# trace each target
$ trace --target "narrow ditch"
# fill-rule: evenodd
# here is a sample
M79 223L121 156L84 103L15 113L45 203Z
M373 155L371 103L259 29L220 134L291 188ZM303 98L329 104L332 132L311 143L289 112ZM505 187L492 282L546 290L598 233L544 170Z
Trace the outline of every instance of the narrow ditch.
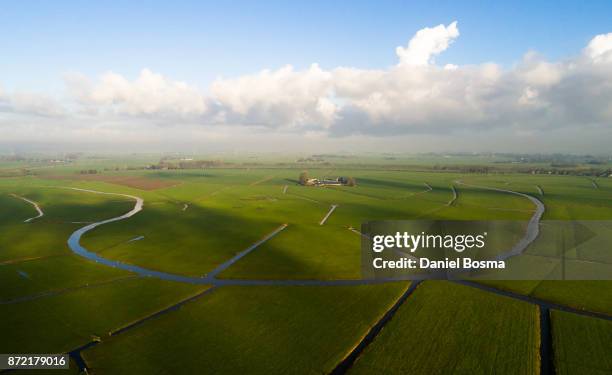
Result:
M207 289L170 306L144 317L116 330L109 332L109 336L116 336L140 325L150 320L165 314L169 312L177 310L187 303L194 301L216 289L216 287L211 287ZM83 351L101 343L102 341L94 340L72 350L67 353L78 367L81 373L88 373L89 367L81 354Z
M344 374L349 370L360 355L365 349L377 336L385 325L390 321L401 306L416 289L421 282L422 281L418 280L417 281L413 281L409 287L396 302L383 316L369 331L359 343L330 373L332 375L337 375Z
M152 319L156 318L169 312L177 310L187 303L191 302L211 292L217 288L215 287L211 287L207 289L192 296L182 300L177 303L156 312L135 321L118 329L109 332L109 336L115 336L125 332L146 322Z
M550 375L555 374L554 365L554 354L552 345L552 334L550 318L550 308L539 305L540 327L540 375Z

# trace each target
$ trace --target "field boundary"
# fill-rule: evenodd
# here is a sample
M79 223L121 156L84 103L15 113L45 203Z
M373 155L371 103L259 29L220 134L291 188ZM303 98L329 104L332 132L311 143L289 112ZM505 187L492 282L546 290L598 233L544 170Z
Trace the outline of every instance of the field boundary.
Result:
M255 186L260 184L271 180L275 178L275 175L269 175L271 176L267 176L262 179L255 181L249 184L249 186Z
M236 262L254 250L262 244L266 242L275 236L282 231L287 228L288 224L285 223L280 226L260 240L246 249L240 252L230 259L217 267L212 271L206 275L207 278L214 279L222 272L228 268Z
M452 282L467 286L510 298L519 300L547 308L550 310L556 310L564 312L571 313L587 317L595 318L612 321L612 315L605 313L582 309L545 300L539 298L510 291L466 280L452 280Z
M458 197L458 194L457 190L454 185L451 185L452 194L452 198L446 203L446 206L450 206L449 207L454 205Z
M338 206L337 204L332 204L329 210L319 223L320 226L324 225L327 220Z
M302 196L302 195L291 193L286 193L286 195L294 197L307 201L318 204L321 204L321 202L307 197Z
M27 302L47 297L51 297L60 295L84 289L99 287L113 283L118 282L139 278L140 276L131 274L131 275L123 276L98 282L94 283L88 283L78 286L52 290L31 295L18 297L10 300L0 301L0 305L6 305Z
M139 319L125 325L114 330L109 331L108 336L116 336L131 329L140 325L150 320L172 311L178 310L181 307L187 303L191 302L211 292L217 288L214 286L212 286L191 296L179 301Z
M44 213L40 207L36 202L24 197L15 194L11 194L11 196L24 201L32 205L36 210L38 214L37 216L31 217L23 221L24 223L28 223L45 215L44 214Z
M550 309L540 305L538 310L539 314L540 333L540 374L543 375L555 374L554 363L554 356L552 332L550 314Z
M330 373L330 375L339 375L344 374L348 371L370 343L372 343L387 323L392 319L395 314L403 304L413 293L422 282L418 280L410 283L409 287L406 290L383 316L375 323L360 341L348 354Z
M115 336L127 331L132 328L139 326L147 321L172 311L175 311L179 309L185 304L193 301L214 290L214 286L210 287L192 296L182 300L154 313L150 314L145 317L124 326L116 330L109 332L108 336ZM77 366L80 373L88 373L89 366L83 357L82 352L96 345L103 343L101 340L93 340L85 344L67 352L67 353Z
M32 261L43 260L45 259L59 257L67 256L70 254L64 253L60 253L58 254L52 254L48 255L36 256L21 258L17 258L9 259L4 261L0 261L0 266L18 264L24 263Z

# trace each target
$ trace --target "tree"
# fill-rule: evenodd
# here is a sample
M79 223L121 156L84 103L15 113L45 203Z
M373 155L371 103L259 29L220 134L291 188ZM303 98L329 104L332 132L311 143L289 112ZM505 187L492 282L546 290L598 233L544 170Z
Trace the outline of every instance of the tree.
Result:
M309 178L308 173L307 171L304 171L300 174L299 179L299 183L303 185L305 185L307 182Z
M351 177L349 177L348 176L346 185L349 186L356 186L356 182L355 178Z

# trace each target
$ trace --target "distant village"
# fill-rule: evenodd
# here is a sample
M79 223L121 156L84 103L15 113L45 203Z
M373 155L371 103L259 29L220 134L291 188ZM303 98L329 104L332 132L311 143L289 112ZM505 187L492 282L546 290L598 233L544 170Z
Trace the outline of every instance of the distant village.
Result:
M299 179L299 184L306 186L356 186L356 180L352 177L338 177L332 178L328 177L320 178L313 178L309 177L307 172L301 172Z

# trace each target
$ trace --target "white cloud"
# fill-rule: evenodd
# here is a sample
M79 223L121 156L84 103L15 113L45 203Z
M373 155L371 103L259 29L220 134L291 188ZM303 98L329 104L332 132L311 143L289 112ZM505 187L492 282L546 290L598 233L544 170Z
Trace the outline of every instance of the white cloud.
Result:
M24 92L16 92L11 97L10 102L14 111L19 113L32 114L43 116L60 116L64 114L64 110L56 100L48 96L40 94Z
M396 53L399 58L399 65L426 65L433 62L434 57L447 49L450 45L459 35L459 31L456 20L447 26L441 24L432 28L426 28L419 30L409 42L407 47L396 47Z
M526 87L523 92L523 93L519 99L518 98L518 103L521 105L534 105L536 102L539 95L539 92L535 89L531 87Z
M530 52L525 55L521 64L516 71L527 84L538 86L551 86L560 82L567 67L565 67L560 63L551 63L546 61L535 53Z
M595 62L599 63L603 62L608 63L612 62L612 33L598 35L591 40L585 49L586 55Z
M214 99L227 114L229 119L249 124L261 124L273 126L281 126L294 127L305 125L329 125L334 119L336 107L331 99L331 84L332 74L323 70L316 64L312 64L309 69L302 71L295 71L292 66L288 65L275 71L265 70L257 74L244 76L234 79L219 79L211 85L211 94Z
M118 114L141 115L197 116L205 114L207 107L206 98L199 90L183 82L171 80L148 69L143 69L135 80L131 81L120 75L112 72L104 73L97 82L93 83L83 76L74 74L66 76L66 81L78 101L85 106L94 106L101 110Z
M0 112L20 114L21 115L29 115L49 117L56 117L64 115L65 111L63 107L58 101L51 97L43 94L21 91L10 93L4 92L0 86Z

